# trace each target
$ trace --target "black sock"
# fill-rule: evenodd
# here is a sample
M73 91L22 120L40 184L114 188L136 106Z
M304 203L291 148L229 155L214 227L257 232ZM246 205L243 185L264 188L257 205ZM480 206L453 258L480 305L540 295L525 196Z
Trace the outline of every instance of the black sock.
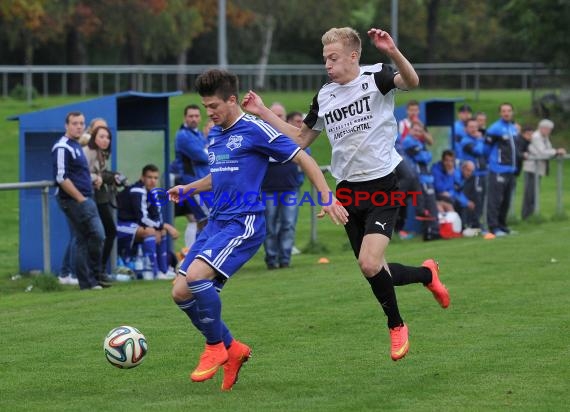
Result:
M407 266L397 263L389 263L388 265L392 278L394 286L401 286L413 283L421 283L426 285L432 282L432 274L430 269L422 266L418 267Z
M381 306L388 319L388 327L393 328L402 325L403 321L401 317L398 309L396 296L391 276L383 266L382 269L375 275L367 279L371 286L373 292Z

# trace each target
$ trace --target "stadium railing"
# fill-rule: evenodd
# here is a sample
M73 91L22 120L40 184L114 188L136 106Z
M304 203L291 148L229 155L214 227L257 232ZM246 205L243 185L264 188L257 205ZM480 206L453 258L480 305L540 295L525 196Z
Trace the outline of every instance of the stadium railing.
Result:
M197 76L213 65L109 65L79 66L18 66L0 65L2 97L7 97L18 84L24 89L27 100L31 101L36 90L45 97L52 95L67 95L70 90L70 83L76 83L74 92L81 95L92 94L103 95L128 90L136 90L142 92L166 92L174 89L185 90ZM535 79L562 75L562 70L550 68L541 63L512 62L466 62L464 63L417 63L413 65L420 76L429 79L425 84L431 84L430 80L435 80L439 87L459 87L463 90L473 89L478 95L480 87L496 88L513 87L527 89L534 86ZM227 65L227 69L238 75L243 90L253 88L277 91L315 91L327 78L323 64L302 64L298 65L280 64L262 66L255 64Z
M560 216L564 216L563 193L563 173L564 161L570 160L570 155L563 156L558 156L554 158L548 157L539 157L531 156L526 160L532 160L535 164L535 170L538 170L539 161L555 161L557 165L556 170L556 215ZM540 215L540 177L538 173L534 173L534 178L535 199L534 208L534 215Z
M0 191L5 190L41 189L41 201L42 223L42 234L43 256L43 269L44 273L50 273L51 269L50 231L49 214L49 188L55 186L54 181L45 180L41 181L24 182L8 183L0 183Z

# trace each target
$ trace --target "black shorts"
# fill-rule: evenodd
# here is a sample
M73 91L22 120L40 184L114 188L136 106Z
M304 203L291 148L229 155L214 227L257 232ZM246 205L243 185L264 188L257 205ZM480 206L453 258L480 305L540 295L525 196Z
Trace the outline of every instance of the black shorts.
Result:
M398 179L394 172L384 177L364 182L354 182L342 181L337 185L336 194L338 200L345 207L349 214L348 223L344 226L356 257L358 257L364 235L376 233L381 234L391 239L398 209L404 194L399 193Z

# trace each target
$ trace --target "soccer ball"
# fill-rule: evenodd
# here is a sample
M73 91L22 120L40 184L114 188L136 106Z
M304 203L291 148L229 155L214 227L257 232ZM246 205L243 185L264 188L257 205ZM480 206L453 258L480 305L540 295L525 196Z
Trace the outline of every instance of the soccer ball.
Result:
M148 348L145 336L138 330L131 326L120 326L111 330L106 337L103 344L106 359L114 366L119 368L126 369L134 368L142 363L147 352Z

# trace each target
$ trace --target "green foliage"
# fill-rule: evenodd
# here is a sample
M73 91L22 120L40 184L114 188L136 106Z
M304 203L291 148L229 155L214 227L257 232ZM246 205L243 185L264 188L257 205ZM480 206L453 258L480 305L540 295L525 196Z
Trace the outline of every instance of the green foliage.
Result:
M17 84L10 92L9 96L13 99L23 101L27 100L28 92L27 88L25 87L21 84ZM32 99L36 99L38 95L38 93L34 86L33 88L32 86L31 93L31 97Z
M570 32L568 24L570 20L570 1L564 0L511 0L499 8L502 25L513 33L515 37L520 43L522 52L531 57L531 61L541 61L559 68L567 68L570 64L570 56L567 51L570 47Z
M8 63L77 64L78 59L84 64L95 61L110 64L176 63L184 53L192 64L210 64L215 62L217 0L122 0L80 1L14 0L0 2L0 43L7 45L10 53L0 49L0 57ZM506 61L541 61L562 67L568 67L570 39L567 23L570 19L570 2L563 0L462 1L458 0L399 0L399 46L413 62ZM323 0L316 2L301 0L276 1L262 0L232 0L227 2L229 63L250 64L258 62L264 24L271 16L277 23L274 35L270 63L321 63L320 37L328 28L352 25L363 36L371 26L391 30L391 2L387 0ZM383 58L364 40L364 55L376 61ZM86 56L77 57L77 50L85 50ZM430 14L435 20L428 22Z
M42 275L32 276L31 279L32 280L31 285L33 286L33 290L38 290L46 292L60 291L64 289L62 285L59 282L57 277L52 274L44 274Z

